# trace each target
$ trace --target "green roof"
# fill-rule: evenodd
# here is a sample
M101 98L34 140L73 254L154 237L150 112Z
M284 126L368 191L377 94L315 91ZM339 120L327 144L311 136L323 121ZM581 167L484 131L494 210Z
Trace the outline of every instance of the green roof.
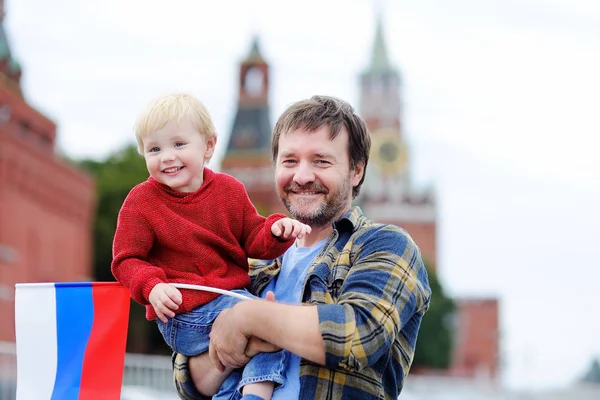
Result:
M21 70L21 67L19 62L13 58L11 57L8 64L9 68L12 72L16 72Z
M17 60L12 57L8 40L4 30L3 22L0 19L0 59L8 59L8 66L11 72L16 72L20 71L21 67Z
M396 72L392 65L390 64L387 51L383 30L382 22L380 16L377 17L376 28L371 57L370 65L365 73L369 75Z
M244 61L245 62L253 62L260 61L264 62L264 59L260 51L259 43L259 39L257 35L256 34L253 38L250 52Z

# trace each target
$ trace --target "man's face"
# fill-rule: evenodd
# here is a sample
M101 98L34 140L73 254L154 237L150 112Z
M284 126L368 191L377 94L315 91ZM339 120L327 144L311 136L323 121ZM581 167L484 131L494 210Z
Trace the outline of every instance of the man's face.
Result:
M291 215L299 221L314 227L328 225L349 210L352 200L352 188L359 184L363 171L362 167L350 169L348 146L348 133L344 127L340 133L334 140L329 140L330 130L328 126L323 126L315 131L296 130L281 134L279 141L279 147L275 169L277 193Z

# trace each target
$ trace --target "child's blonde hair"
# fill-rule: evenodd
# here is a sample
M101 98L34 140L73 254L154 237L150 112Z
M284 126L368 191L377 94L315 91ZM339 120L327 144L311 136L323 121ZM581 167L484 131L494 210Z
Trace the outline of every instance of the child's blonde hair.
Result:
M135 135L137 140L139 153L143 155L143 139L151 133L163 127L169 122L174 122L179 123L183 118L188 118L196 130L208 139L212 138L217 135L210 115L206 107L198 100L192 96L187 94L171 94L157 99L151 103L145 111L139 116L135 125Z

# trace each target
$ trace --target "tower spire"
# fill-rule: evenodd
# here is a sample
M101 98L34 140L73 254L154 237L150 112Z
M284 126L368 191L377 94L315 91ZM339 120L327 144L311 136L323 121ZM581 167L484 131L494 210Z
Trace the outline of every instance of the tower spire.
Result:
M251 48L249 53L245 60L245 62L250 62L263 61L264 63L264 59L261 53L259 43L259 38L257 34L254 34L252 40Z
M389 60L383 31L382 14L380 10L377 10L376 27L372 50L371 60L369 68L369 72L374 73L379 73L388 71L392 69Z
M5 12L4 7L4 0L0 0L0 71L8 80L7 84L18 93L21 94L20 84L21 72L21 68L18 62L14 58L11 53L8 39L5 32L4 21Z

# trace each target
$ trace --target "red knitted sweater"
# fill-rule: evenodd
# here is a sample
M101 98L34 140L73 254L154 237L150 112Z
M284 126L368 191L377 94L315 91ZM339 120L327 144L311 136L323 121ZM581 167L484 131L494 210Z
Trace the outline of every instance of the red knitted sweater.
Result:
M249 285L248 268L248 258L273 259L284 253L293 243L294 239L283 241L271 234L272 223L286 216L282 214L275 214L265 218L259 215L250 200L242 183L228 175L214 172L205 167L203 184L198 191L191 193L178 193L151 178L133 188L125 200L119 214L113 245L113 258L111 269L116 279L128 288L133 299L146 306L146 319L155 320L156 315L148 299L150 292L156 284L171 282L204 285L227 290L242 288ZM176 313L186 312L215 298L219 295L209 292L181 289L183 301Z

